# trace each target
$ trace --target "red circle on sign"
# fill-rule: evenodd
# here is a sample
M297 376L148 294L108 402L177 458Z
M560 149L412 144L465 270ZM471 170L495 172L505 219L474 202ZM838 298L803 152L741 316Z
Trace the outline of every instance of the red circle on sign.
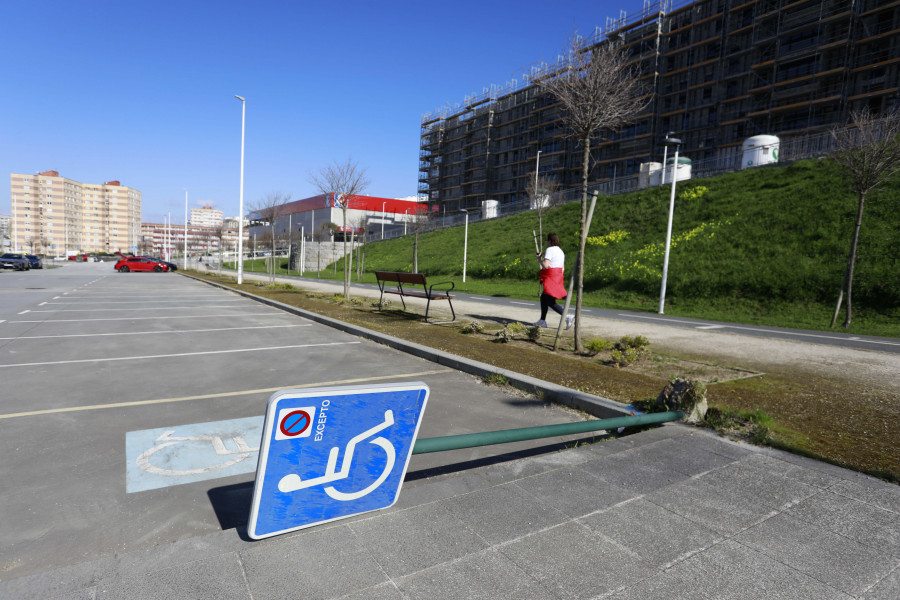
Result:
M297 410L290 413L284 417L279 425L280 430L283 435L290 437L295 437L304 433L311 426L311 419L309 414L303 410ZM300 419L292 420L292 417L299 416L305 417L305 425L298 430L296 425L303 422L302 418ZM286 428L285 424L291 421L291 424Z

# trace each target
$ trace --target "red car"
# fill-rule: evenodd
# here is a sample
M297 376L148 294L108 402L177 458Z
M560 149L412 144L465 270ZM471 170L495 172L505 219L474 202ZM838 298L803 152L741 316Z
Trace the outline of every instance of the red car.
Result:
M128 257L118 261L115 265L115 270L123 273L131 271L144 271L165 272L169 270L168 266L164 263L147 257Z

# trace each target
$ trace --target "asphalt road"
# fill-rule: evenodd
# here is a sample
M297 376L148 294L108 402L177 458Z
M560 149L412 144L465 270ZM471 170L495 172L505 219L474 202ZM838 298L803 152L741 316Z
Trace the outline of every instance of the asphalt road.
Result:
M258 431L268 398L276 390L327 385L425 381L432 391L419 437L430 437L579 420L574 413L485 384L475 378L170 273L115 273L110 263L73 263L52 270L0 273L0 481L0 524L0 580L243 525L249 510L257 454L241 450L258 446ZM518 453L538 452L565 440L554 439L412 457L405 486L416 485L435 473L450 472Z

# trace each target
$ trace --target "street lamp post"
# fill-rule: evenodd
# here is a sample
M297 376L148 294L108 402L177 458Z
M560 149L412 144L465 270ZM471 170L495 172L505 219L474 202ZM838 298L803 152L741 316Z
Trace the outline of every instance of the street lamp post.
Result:
M404 228L404 237L407 233L407 229L408 215L409 209L405 209Z
M383 242L384 238L384 230L385 214L385 210L386 202L383 202L382 213L381 234L381 239Z
M188 201L188 191L185 187L185 208L184 231L184 246L183 269L186 270L187 268L187 239L188 235L187 228Z
M664 315L664 308L667 278L671 241L677 175L678 157L681 141L680 139L667 137L663 142L663 146L674 146L675 148L668 218L663 270L658 313ZM663 173L665 173L665 164Z
M534 185L534 189L535 199L538 195L539 167L540 157L541 151L539 150L537 151L536 160L535 176Z
M463 284L466 280L467 253L467 242L468 220L468 209L461 209L461 211L465 213L464 243L464 252L463 263L462 280Z
M242 117L241 140L241 155L240 178L239 215L238 240L238 268L237 283L242 285L243 265L243 247L242 243L243 237L243 203L244 181L244 156L245 134L245 125L246 103L245 98L235 94L235 97L242 102Z

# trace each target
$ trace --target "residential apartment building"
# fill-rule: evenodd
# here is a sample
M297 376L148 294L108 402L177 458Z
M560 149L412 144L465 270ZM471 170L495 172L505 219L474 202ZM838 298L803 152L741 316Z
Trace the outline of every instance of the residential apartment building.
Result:
M237 251L238 229L237 219L226 220L224 225L205 227L189 223L186 229L184 224L142 223L140 238L137 251L139 254L170 258L175 257L183 257L185 248L185 232L187 236L187 248L188 256L198 256L222 253L232 253ZM245 227L243 233L245 247L248 240L248 231Z
M190 213L190 224L194 226L203 227L215 227L223 225L223 211L215 209L210 206L204 206L201 208L191 208Z
M683 141L681 152L698 163L727 165L739 162L742 142L749 137L766 133L790 139L814 135L848 122L850 111L866 107L878 112L900 108L900 1L890 0L645 0L641 12L609 21L589 38L591 44L622 43L645 88L650 103L634 122L618 133L593 140L590 180L593 184L638 174L641 164L662 159L664 152L660 142L670 131ZM476 207L489 198L504 203L524 200L526 185L537 167L541 175L552 177L564 188L580 185L581 149L566 133L559 105L532 83L555 69L555 65L540 64L532 66L521 82L486 88L483 93L467 97L463 103L425 115L421 121L419 192L450 210ZM623 8L636 8L637 0L622 0Z
M140 234L141 208L141 191L122 185L119 181L109 181L102 184L82 183L59 175L58 171L45 171L34 175L13 173L10 177L11 207L11 248L16 251L59 256L79 252L126 252L136 245Z

